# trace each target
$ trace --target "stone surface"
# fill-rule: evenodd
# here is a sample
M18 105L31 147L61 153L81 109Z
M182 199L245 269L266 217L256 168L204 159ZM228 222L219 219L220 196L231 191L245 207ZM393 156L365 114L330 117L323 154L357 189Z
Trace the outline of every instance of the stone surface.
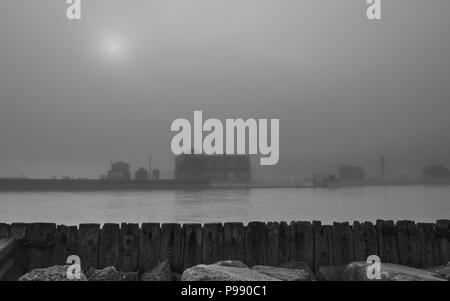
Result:
M279 267L265 266L253 266L252 269L258 272L283 281L314 281L316 280L315 276L309 268L303 269L283 268Z
M175 279L175 277L170 267L170 265L168 261L164 261L154 268L144 273L140 276L141 281L171 281Z
M279 265L279 267L289 269L294 269L307 270L311 270L311 269L308 263L301 261L291 261Z
M223 260L225 261L220 261L213 264L215 265L229 267L243 268L247 268L248 270L248 266L243 263L239 261L229 260Z
M112 266L110 266L103 269L98 270L100 269L91 268L86 272L86 276L89 282L90 281L120 281L120 275L116 268Z
M434 274L438 277L440 277L447 280L450 280L450 263L446 265L448 266L440 266L427 269L428 271Z
M316 273L316 276L318 280L323 281L344 281L343 277L346 266L344 265L338 265L334 266L321 266Z
M205 265L202 264L186 269L183 273L181 280L184 281L280 281L277 279L247 268L237 267L224 266L215 264L209 265Z
M67 271L70 266L68 265L63 265L61 266L53 266L46 268L39 269L35 269L30 272L25 274L18 279L20 281L86 281L87 279L84 273L81 270L80 279L69 279L67 276Z
M136 272L119 272L119 277L120 281L138 281L139 279L138 273Z
M371 264L364 262L352 262L345 266L334 266L320 267L318 273L318 277L320 280L333 281L372 281L367 277L367 269ZM444 281L444 279L439 278L434 274L428 271L395 264L385 263L381 263L381 279L378 281ZM375 281L378 279L373 279L371 280Z

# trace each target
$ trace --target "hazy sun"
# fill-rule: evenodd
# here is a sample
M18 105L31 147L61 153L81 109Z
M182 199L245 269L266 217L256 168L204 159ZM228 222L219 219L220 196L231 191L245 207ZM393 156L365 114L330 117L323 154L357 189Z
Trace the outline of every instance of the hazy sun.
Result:
M110 36L105 38L104 38L101 45L101 50L104 56L111 59L118 59L122 58L125 54L125 45L124 41L120 37L114 36Z

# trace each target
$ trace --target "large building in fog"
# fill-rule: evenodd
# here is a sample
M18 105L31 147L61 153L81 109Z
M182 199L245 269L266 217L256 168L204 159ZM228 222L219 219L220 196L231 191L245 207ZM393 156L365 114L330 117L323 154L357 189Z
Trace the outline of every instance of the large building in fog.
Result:
M110 164L112 168L108 171L106 179L110 180L129 180L131 179L130 166L129 164L121 161Z
M183 154L176 157L175 162L175 178L178 180L209 180L212 182L224 182L247 183L250 181L251 175L250 155L216 155L194 154Z

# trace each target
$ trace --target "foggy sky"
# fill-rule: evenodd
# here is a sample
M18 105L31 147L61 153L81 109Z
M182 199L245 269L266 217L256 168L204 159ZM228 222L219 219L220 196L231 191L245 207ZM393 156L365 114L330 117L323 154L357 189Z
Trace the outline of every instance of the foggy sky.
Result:
M417 174L425 164L443 163L450 167L450 2L446 0L410 0L382 1L382 21L370 22L365 17L365 0L132 0L82 0L82 21L70 22L65 18L66 0L1 0L0 5L0 176L57 177L66 176L97 178L107 170L112 159L130 162L133 169L147 165L148 155L152 153L153 167L161 167L163 175L168 175L175 165L170 146L171 137L170 124L175 118L186 118L193 121L193 110L203 110L204 118L280 118L280 163L274 167L256 167L257 176L268 178L301 178L316 172L334 171L341 164L362 164L370 175L376 176L380 154L384 153L388 165L387 172L392 175Z

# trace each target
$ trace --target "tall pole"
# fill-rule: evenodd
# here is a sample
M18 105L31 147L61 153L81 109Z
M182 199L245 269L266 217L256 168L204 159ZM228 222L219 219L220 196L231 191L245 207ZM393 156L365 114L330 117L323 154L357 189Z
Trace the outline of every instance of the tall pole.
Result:
M149 155L149 166L148 177L149 181L151 180L152 176L152 170L151 159L151 155Z
M381 156L380 162L381 166L381 170L382 184L384 187L385 183L385 159L383 153Z

